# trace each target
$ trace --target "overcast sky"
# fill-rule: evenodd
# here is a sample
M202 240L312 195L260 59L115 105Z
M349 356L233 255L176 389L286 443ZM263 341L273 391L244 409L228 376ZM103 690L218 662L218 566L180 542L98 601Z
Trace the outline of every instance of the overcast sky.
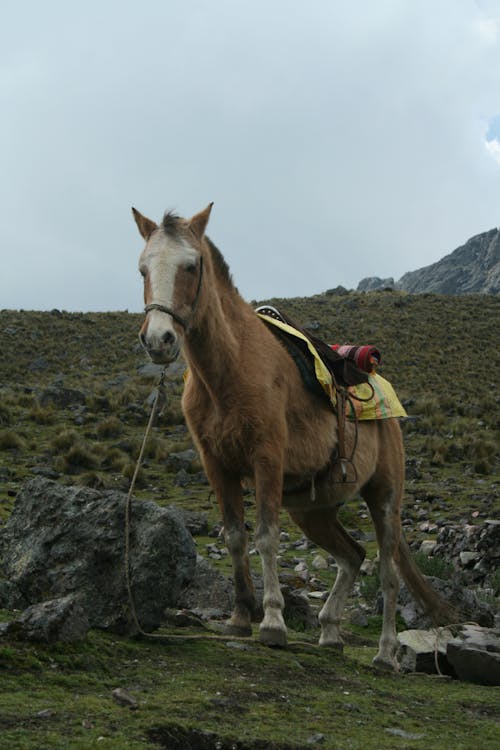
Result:
M225 255L240 291L248 300L282 296L309 296L340 284L353 289L364 276L394 277L436 261L476 234L500 225L500 0L143 0L139 3L126 0L3 0L0 33L0 308L139 311L143 303L137 260L142 244L130 212L131 205L158 222L167 208L187 217L214 201L208 234Z

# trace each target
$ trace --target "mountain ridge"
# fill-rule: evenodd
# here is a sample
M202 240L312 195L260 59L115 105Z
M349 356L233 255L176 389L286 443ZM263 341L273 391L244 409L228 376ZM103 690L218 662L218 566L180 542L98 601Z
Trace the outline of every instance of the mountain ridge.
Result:
M500 294L500 229L494 228L470 238L465 244L460 246L437 262L413 271L406 272L396 283L393 278L366 277L359 282L357 291L374 291L386 288L390 288L414 294L425 293L432 293L450 295L477 294Z

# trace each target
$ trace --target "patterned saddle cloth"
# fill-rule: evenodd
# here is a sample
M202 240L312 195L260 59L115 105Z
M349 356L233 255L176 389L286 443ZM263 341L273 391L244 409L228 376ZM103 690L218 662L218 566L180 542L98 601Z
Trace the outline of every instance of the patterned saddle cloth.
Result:
M371 420L407 416L406 412L399 400L390 382L375 372L376 363L380 362L380 352L373 347L336 346L332 348L317 338L307 333L274 307L262 306L255 311L258 316L278 338L289 352L297 366L307 388L321 397L328 399L334 409L337 404L336 383L346 388L349 397L346 402L346 417L351 420ZM340 355L343 349L345 356Z

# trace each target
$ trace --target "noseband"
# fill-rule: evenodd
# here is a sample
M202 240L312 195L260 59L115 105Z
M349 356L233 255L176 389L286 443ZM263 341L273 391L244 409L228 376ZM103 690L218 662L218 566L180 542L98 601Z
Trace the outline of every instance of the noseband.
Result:
M196 310L199 300L203 274L203 257L200 255L200 268L197 288L194 299L191 305L191 309L189 313L186 317L183 317L170 308L160 303L153 302L146 305L144 309L146 313L156 310L169 315L187 332L192 318Z

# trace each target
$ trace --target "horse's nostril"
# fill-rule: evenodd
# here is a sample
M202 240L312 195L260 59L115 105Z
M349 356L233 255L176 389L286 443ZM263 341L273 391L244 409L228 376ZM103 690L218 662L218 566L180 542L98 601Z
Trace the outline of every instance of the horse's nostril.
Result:
M168 344L172 344L174 342L175 338L174 334L170 331L166 331L163 335L162 338L163 342L168 345Z
M140 333L139 337L140 339L140 341L143 347L147 349L147 344L146 337L144 333Z

